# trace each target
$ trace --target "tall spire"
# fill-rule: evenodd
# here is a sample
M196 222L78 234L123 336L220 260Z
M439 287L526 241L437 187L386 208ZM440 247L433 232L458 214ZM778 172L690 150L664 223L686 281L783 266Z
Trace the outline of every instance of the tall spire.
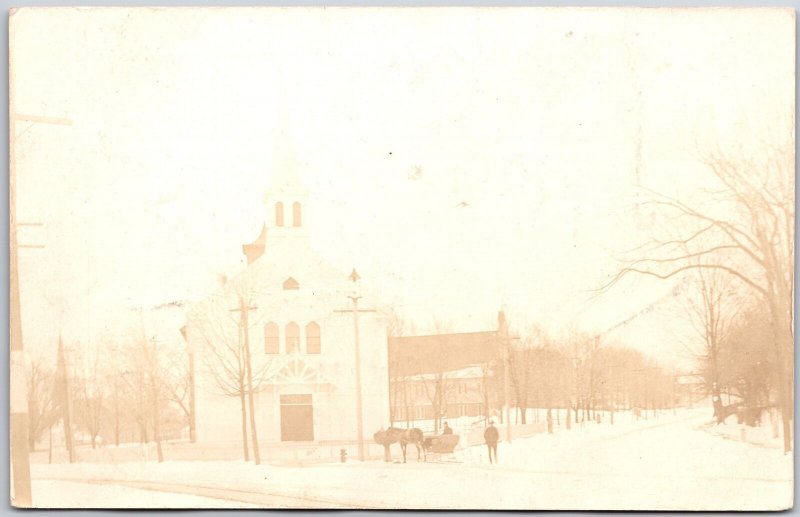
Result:
M266 227L276 230L270 232L270 237L282 234L301 235L305 234L305 221L303 215L308 195L308 191L300 181L298 173L298 167L292 135L290 121L290 113L291 103L287 102L282 82L278 86L275 110L275 125L273 129L273 143L271 159L270 186L264 197L266 211L265 218Z
M283 79L281 79L278 88L278 93L276 97L275 124L273 131L273 143L271 156L272 160L270 173L272 189L278 189L289 186L299 186L296 156L290 119L288 102L284 90Z

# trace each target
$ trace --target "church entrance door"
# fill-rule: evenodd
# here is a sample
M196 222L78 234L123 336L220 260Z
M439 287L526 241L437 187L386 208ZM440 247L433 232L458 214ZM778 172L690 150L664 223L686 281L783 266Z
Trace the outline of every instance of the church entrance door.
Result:
M281 441L314 441L313 424L313 411L312 396L305 394L298 394L294 395L280 395L281 409Z

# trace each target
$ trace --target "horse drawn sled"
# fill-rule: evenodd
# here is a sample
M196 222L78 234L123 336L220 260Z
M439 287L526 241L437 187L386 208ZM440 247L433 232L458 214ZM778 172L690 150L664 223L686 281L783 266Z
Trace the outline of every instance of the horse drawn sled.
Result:
M417 449L417 460L423 458L426 462L428 453L433 454L435 459L439 459L443 455L452 454L459 441L458 435L448 434L430 436L426 437L420 429L415 428L405 429L390 427L390 428L376 432L374 436L375 442L384 446L384 461L391 461L391 455L390 446L395 443L399 443L403 454L403 464L407 459L407 446L412 443Z
M444 434L442 435L438 435L426 437L424 440L425 451L434 455L433 460L442 460L443 456L452 456L455 448L459 442L459 436L454 434Z

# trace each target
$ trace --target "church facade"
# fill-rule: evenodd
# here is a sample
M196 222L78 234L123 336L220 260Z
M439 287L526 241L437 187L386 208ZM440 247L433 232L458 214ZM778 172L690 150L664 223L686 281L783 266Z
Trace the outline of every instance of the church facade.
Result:
M309 243L306 212L308 192L297 180L296 165L284 133L273 159L272 184L265 197L265 219L257 240L243 246L247 267L188 311L185 335L193 355L196 441L200 444L223 446L243 442L242 423L247 422L247 439L252 442L248 397L242 396L253 384L255 420L262 456L270 457L270 448L313 447L346 448L353 459L358 455L359 428L365 444L371 444L373 432L389 423L388 345L385 318L376 306L377 300L364 291L355 269L351 275L328 266Z

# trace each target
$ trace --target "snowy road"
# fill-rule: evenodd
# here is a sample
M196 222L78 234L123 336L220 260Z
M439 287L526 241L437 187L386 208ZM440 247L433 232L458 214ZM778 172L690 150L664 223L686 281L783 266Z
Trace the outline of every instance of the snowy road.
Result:
M32 485L36 506L40 508L70 508L74 507L93 508L124 508L130 505L132 500L138 501L138 505L150 508L257 508L261 505L244 504L234 500L200 496L174 491L134 488L142 483L121 481L111 484L95 481L33 480Z
M700 427L709 415L704 411L680 411L677 416L663 415L654 420L624 421L621 415L616 426L594 424L499 445L500 465L487 465L485 447L466 448L458 452L460 463L411 461L406 464L375 462L288 467L231 462L183 462L76 465L35 465L35 478L92 479L99 483L116 483L131 489L165 490L188 497L208 497L264 507L462 508L545 509L749 509L756 510L785 508L792 505L792 457L783 455L780 450L716 437ZM151 506L148 499L131 499L131 506Z
M44 497L37 497L37 507L63 507L80 506L95 507L112 506L123 508L130 504L131 498L137 498L139 505L154 508L266 508L292 508L300 506L304 508L353 508L353 505L344 505L336 501L328 501L305 497L294 497L258 490L233 489L172 482L113 479L93 479L84 481L40 480L34 481L34 489Z

